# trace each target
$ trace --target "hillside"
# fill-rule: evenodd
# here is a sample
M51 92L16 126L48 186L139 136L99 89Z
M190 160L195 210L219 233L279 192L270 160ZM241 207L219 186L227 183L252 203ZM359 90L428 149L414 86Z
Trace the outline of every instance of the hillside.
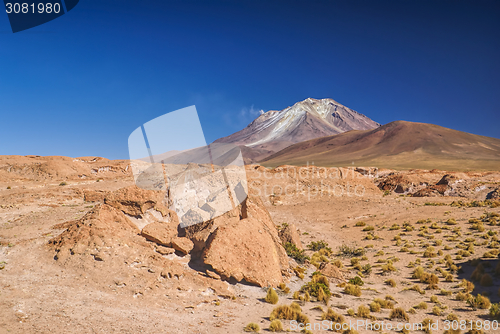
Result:
M362 131L351 131L337 135L324 137L295 144L280 151L261 161L264 166L276 166L284 164L301 165L313 163L318 166L348 166L353 165L360 166L364 165L385 168L408 169L416 168L427 169L466 170L498 170L500 166L500 139L475 135L430 124L401 121L396 121L375 129Z

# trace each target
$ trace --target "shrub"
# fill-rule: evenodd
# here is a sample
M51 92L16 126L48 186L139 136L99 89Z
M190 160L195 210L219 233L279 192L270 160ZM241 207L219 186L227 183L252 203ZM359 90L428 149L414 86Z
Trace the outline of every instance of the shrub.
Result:
M458 292L456 296L456 300L460 301L464 301L468 300L468 299L470 296L470 294L465 292Z
M355 277L350 279L349 280L349 284L357 285L359 286L363 286L364 284L363 280L358 276Z
M450 290L441 289L440 292L442 295L446 296L450 296L452 293L452 291Z
M361 304L358 308L357 315L358 317L365 318L371 318L370 313L370 308L366 306L362 305Z
M312 280L302 287L300 291L316 297L319 301L323 301L327 302L331 295L329 288L329 283L326 277L321 274L313 275Z
M296 263L303 263L307 260L309 260L309 257L305 255L305 254L304 250L301 250L296 247L293 243L288 242L286 243L285 243L284 247L288 256L292 258L298 262Z
M396 319L398 319L403 320L407 322L409 321L409 317L405 310L401 308L395 308L397 309L393 309L390 313L390 316L389 316L391 320Z
M434 306L432 309L432 313L437 316L440 316L442 312L441 308L437 306Z
M397 285L395 280L393 279L389 279L384 282L385 284L390 286L394 288Z
M59 186L66 186L67 184L68 183L64 181L60 183Z
M270 320L272 321L276 319L278 319L295 320L297 316L297 312L287 305L281 305L273 309L270 316Z
M293 310L300 313L301 311L302 313L302 310L299 304L295 302L292 302L290 305L290 306L292 309Z
M375 303L379 304L382 308L387 309L392 309L394 308L394 304L390 301L388 300L384 300L379 298L375 298L374 301Z
M358 297L361 296L361 289L359 286L351 284L347 284L344 290L345 293L351 295Z
M356 222L355 226L359 227L363 227L367 225L366 224L364 221L360 221Z
M481 277L480 284L482 286L488 287L493 285L493 280L490 274L485 274Z
M425 295L425 291L421 289L418 285L414 284L416 285L414 285L410 288L405 288L405 290L412 290L417 292L423 295L424 293Z
M365 275L370 275L372 271L372 267L369 263L364 265L361 268L361 272Z
M361 256L365 255L365 251L366 252L363 248L357 248L353 246L349 246L345 244L339 246L339 255L341 256L350 257Z
M419 266L413 271L412 278L418 279L422 279L420 278L424 276L422 275L426 275L424 268L420 266Z
M330 308L329 309L328 307L327 312L323 313L321 317L321 320L326 320L331 321L335 323L344 323L345 321L345 317L339 314L338 314Z
M283 291L282 292L286 294L290 293L290 289L287 287L285 283L280 283L278 286L279 289Z
M269 331L274 332L279 332L283 331L283 325L281 321L278 319L276 319L271 322L269 327Z
M473 283L465 279L464 278L458 286L464 289L464 292L468 293L473 291L475 287Z
M373 231L374 229L374 227L372 226L368 226L364 227L362 231L366 231L365 232L369 231Z
M428 306L427 303L423 302L420 302L420 303L412 307L415 309L427 310Z
M372 312L380 312L381 308L381 305L379 303L372 301L369 305L371 313Z
M384 274L397 271L396 267L393 265L392 261L388 261L388 263L384 265L382 265L381 269L383 274Z
M277 304L279 299L279 297L275 290L273 288L269 288L266 295L265 300L268 303L273 304Z
M428 334L432 333L431 328L435 326L433 321L431 319L427 318L422 321L422 327L424 332Z
M489 298L480 294L479 293L476 297L472 296L470 296L467 300L467 304L473 308L476 309L489 309L491 305Z
M328 243L323 240L319 240L321 241L314 242L314 241L309 244L308 247L310 249L314 251L319 251L322 249L324 249L331 253L331 248L328 247Z
M339 268L343 268L343 265L341 260L337 259L335 260L331 263Z
M260 330L260 328L258 324L254 323L249 323L244 329L245 332L259 332Z
M347 312L348 315L351 316L355 316L355 311L352 309L348 309Z
M496 303L496 304L491 305L490 311L490 315L493 319L500 320L500 303Z

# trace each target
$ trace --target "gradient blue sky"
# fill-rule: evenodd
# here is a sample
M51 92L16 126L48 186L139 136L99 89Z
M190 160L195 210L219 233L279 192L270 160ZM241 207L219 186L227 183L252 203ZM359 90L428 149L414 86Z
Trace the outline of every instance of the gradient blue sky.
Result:
M282 109L308 97L320 98L329 97L383 124L396 120L403 120L433 123L467 132L500 138L500 1L292 1L223 1L81 0L77 7L60 18L28 31L12 34L6 14L0 14L0 111L3 127L0 133L0 154L85 156L94 155L115 159L128 157L127 140L130 133L140 125L165 113L196 104L208 142L242 129L258 115L258 110Z

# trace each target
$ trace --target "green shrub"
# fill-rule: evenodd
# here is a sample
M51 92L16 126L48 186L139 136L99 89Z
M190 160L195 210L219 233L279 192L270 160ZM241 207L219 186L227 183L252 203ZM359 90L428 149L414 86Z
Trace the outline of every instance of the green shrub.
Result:
M412 307L415 309L427 310L428 306L427 303L423 302L420 302L420 303Z
M361 296L361 289L359 286L351 284L347 284L344 290L345 293L351 295L358 297Z
M254 323L249 323L244 329L245 332L259 332L260 330L260 328L258 324Z
M60 183L59 186L66 186L67 184L68 183L64 181Z
M328 247L328 243L323 240L319 240L321 241L314 242L314 241L309 244L308 247L310 249L314 251L319 251L322 249L324 249L331 253L331 248Z
M341 256L350 257L361 256L365 255L365 251L366 252L363 248L357 248L354 246L349 246L345 244L339 246L339 255Z
M321 320L326 320L331 321L334 323L344 323L345 321L345 317L339 314L338 314L330 308L329 309L328 307L327 312L323 313L321 317Z
M366 226L366 223L363 221L360 221L356 222L355 226L358 227L362 227Z
M329 287L329 283L327 278L321 274L313 275L312 280L305 285L303 285L300 291L307 293L315 297L320 301L327 302L331 295Z
M361 304L358 308L357 315L358 317L365 318L371 318L370 313L370 308L366 306L362 305Z
M368 232L369 231L373 231L374 229L374 227L372 226L367 226L365 227L364 227L362 231Z
M297 263L303 264L306 260L309 260L309 257L305 255L305 251L303 250L298 249L295 244L289 242L284 244L285 252L286 250L287 255L297 261Z
M480 294L479 293L476 297L472 296L470 296L467 300L467 304L474 309L489 309L491 305L489 298Z
M283 328L283 324L282 323L279 319L276 319L271 322L269 327L269 331L274 332L280 332L284 330Z
M363 280L358 276L355 277L350 279L349 280L349 284L357 285L359 286L363 286L364 284Z
M268 303L273 304L277 304L279 299L279 297L275 290L273 288L269 288L266 295L265 300Z
M491 305L490 310L490 315L493 319L498 320L500 320L500 303L496 303L496 304Z
M401 308L396 308L391 311L389 316L391 320L396 319L403 320L407 322L409 321L409 317L405 310Z
M370 308L370 311L373 312L380 312L381 308L381 305L378 303L373 301L369 304Z

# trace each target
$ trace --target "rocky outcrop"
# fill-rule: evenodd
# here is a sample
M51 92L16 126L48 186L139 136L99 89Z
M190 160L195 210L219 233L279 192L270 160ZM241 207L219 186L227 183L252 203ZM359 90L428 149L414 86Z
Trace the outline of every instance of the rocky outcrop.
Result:
M140 189L134 186L120 189L106 195L103 203L97 205L83 217L76 221L70 221L54 228L67 229L57 237L51 240L50 245L56 250L56 259L64 261L75 254L86 256L90 255L95 261L113 261L120 251L120 256L129 258L123 254L137 254L143 252L144 247L155 250L158 256L167 255L175 251L179 254L191 254L192 261L200 261L212 271L208 277L220 277L226 280L244 281L260 286L276 286L283 281L283 275L289 275L288 258L275 225L260 199L256 197L248 197L241 205L210 221L181 229L176 214L163 206L164 196L161 192ZM301 246L297 231L292 227L285 237ZM138 225L137 221L145 222L143 227Z
M152 208L156 208L163 213L166 213L167 209L163 204L164 200L164 192L160 191L145 190L135 186L129 186L108 194L104 200L105 204L109 205L119 210L128 215L138 217L145 213Z
M107 191L95 190L85 190L83 191L84 195L84 201L87 202L102 202L105 200L104 199L108 193Z
M412 190L413 183L404 175L396 174L392 174L387 177L381 182L378 185L379 189L386 191L393 191L396 193L405 193Z
M195 255L207 265L211 266L216 273L225 279L234 279L239 282L243 281L260 286L276 286L283 281L283 275L289 275L288 258L279 238L278 232L271 218L259 198L249 196L242 205L211 221L204 224L200 224L186 228L186 236L195 242Z
M279 231L279 236L283 244L290 243L291 243L301 250L303 249L303 246L300 239L300 236L294 224L290 224L288 225L287 225Z

